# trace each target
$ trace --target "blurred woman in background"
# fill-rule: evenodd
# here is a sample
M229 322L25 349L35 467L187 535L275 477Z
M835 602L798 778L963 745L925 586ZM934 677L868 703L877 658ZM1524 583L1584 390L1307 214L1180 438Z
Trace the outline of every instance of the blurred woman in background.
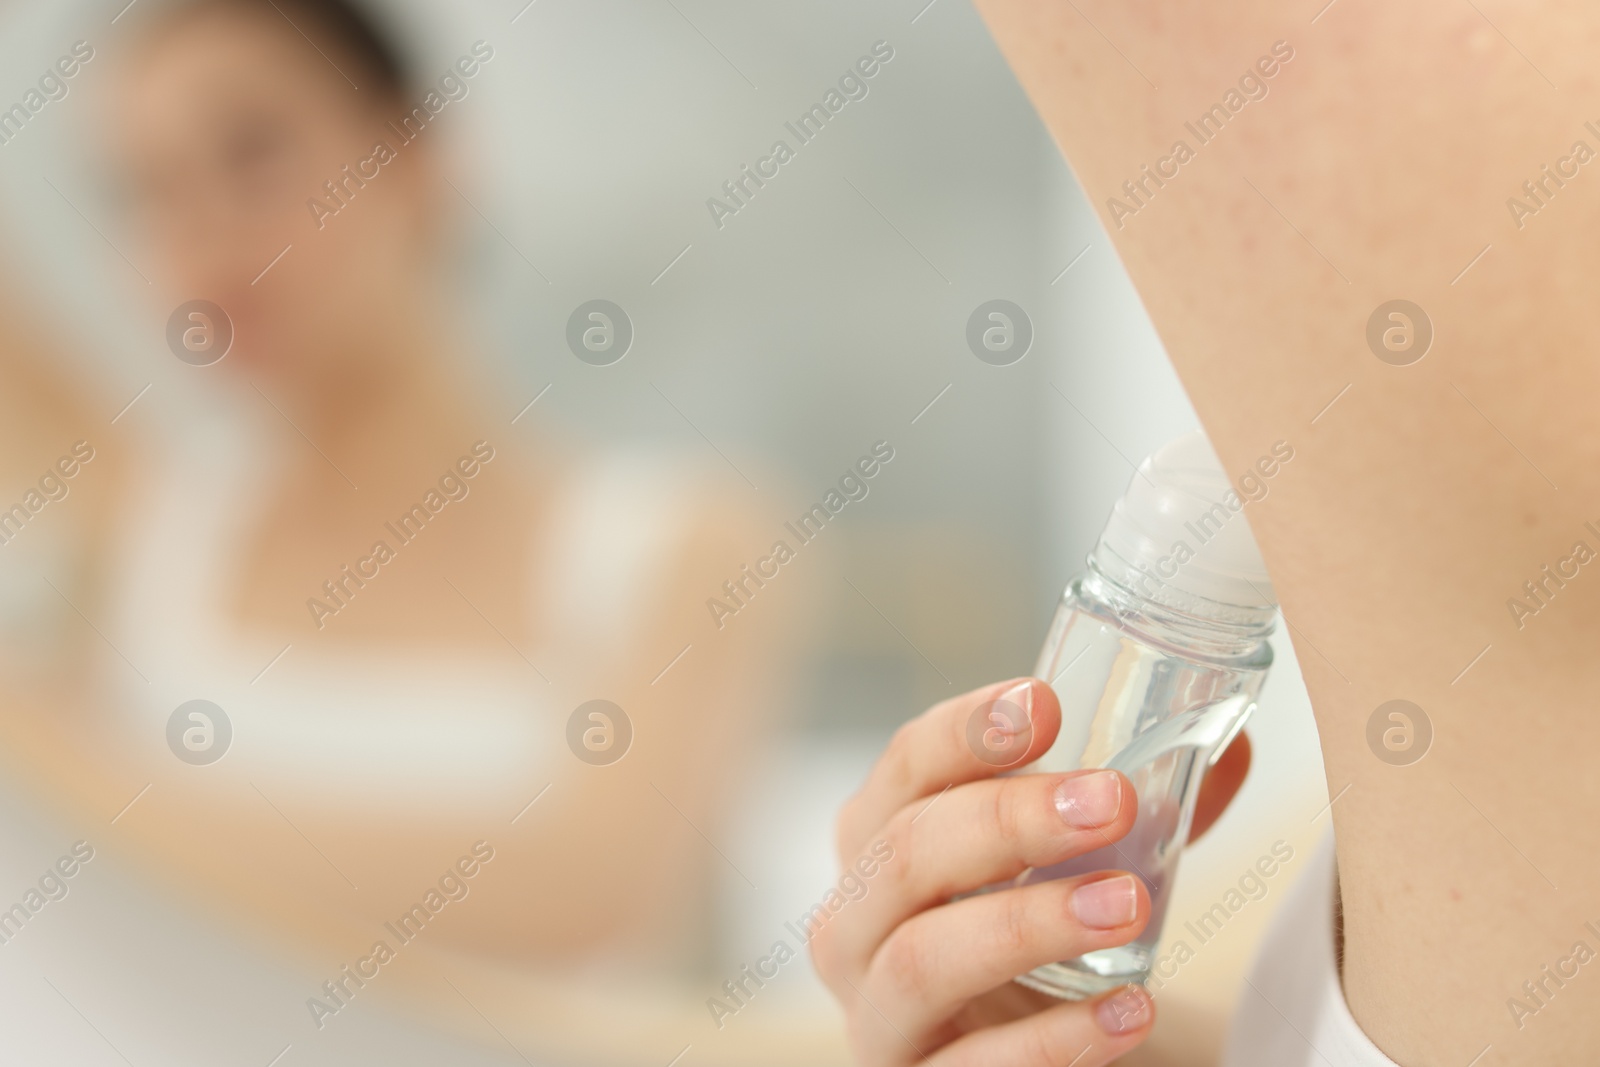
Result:
M0 665L11 697L19 702L50 688L54 680L83 669L87 645L73 639L78 622L74 605L93 601L103 593L114 491L122 461L110 443L118 432L95 410L56 347L28 320L15 278L0 277Z
M716 826L737 760L761 727L752 684L774 668L774 636L753 624L675 660L705 625L704 599L748 547L746 520L673 463L631 453L574 462L481 396L468 369L472 354L449 297L451 192L428 120L494 57L492 44L467 45L443 84L416 85L381 32L351 5L300 0L197 0L138 10L139 34L121 56L104 128L127 207L167 309L201 298L222 309L180 319L179 336L226 350L203 374L216 406L172 435L178 444L127 473L126 506L109 547L113 580L100 604L104 641L83 629L95 666L48 711L7 717L12 745L47 791L100 820L118 813L117 840L154 872L219 905L320 974L368 958L377 936L397 951L380 984L451 1014L465 1009L439 998L438 960L473 998L513 997L519 1026L570 1052L651 1049L682 1021L665 1009L631 1035L585 1028L582 996L558 1002L538 974L572 983L575 964L643 986L695 977L720 860L697 829ZM427 931L401 943L388 933L423 901ZM424 899L468 855L473 876L453 875L442 912ZM623 709L584 715L569 729L574 708L600 697Z

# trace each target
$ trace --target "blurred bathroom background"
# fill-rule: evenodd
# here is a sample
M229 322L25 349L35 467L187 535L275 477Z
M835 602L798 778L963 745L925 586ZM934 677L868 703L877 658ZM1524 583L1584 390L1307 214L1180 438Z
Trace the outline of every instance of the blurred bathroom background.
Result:
M795 614L790 683L752 712L780 724L747 757L743 782L702 832L723 856L700 972L683 978L703 999L770 946L834 879L832 818L897 725L936 701L988 681L1029 672L1057 601L1143 455L1198 424L1136 295L1070 172L966 0L817 0L803 5L712 0L372 0L426 78L483 39L495 55L426 135L448 141L456 279L472 331L462 374L481 381L504 409L503 445L535 426L578 454L625 444L694 458L722 494L771 532L723 568L731 578L879 440L891 443L895 459L745 610ZM798 1063L781 1034L813 1034L806 1063L844 1062L838 1017L807 963L797 960L720 1030L700 1008L669 1047L626 1040L636 1008L629 990L548 1042L489 1010L440 1023L372 994L320 1031L307 1022L304 1000L321 982L204 907L152 881L114 845L118 825L80 826L10 780L0 839L0 903L17 898L74 838L108 843L60 902L0 952L0 999L7 1005L0 1046L7 1062L314 1064L683 1063L740 1061ZM112 63L94 61L0 150L0 232L10 307L25 308L88 409L103 414L102 453L170 435L208 403L192 367L173 359L97 167L88 100ZM1313 725L1291 647L1279 631L1276 668L1251 727L1255 766L1230 812L1186 857L1166 929L1175 938L1281 839L1298 857L1157 992L1163 1022L1133 1063L1209 1063L1260 931L1328 817ZM0 107L20 99L61 52L81 38L109 61L151 0L41 3L0 4ZM878 41L894 54L826 126L720 226L706 203L759 158ZM627 357L605 368L579 361L566 346L568 316L593 298L619 304L635 329ZM966 344L968 316L994 298L1020 305L1034 329L1027 355L1006 367L980 361ZM694 643L721 639L709 619ZM24 565L0 549L0 572Z

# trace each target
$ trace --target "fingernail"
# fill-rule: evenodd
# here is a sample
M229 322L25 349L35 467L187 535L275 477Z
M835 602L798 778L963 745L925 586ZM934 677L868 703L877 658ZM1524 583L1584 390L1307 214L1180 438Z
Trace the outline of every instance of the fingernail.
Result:
M1096 1020L1103 1031L1112 1036L1125 1034L1141 1029L1149 1023L1152 1014L1150 998L1147 992L1136 986L1127 986L1101 1002L1095 1008Z
M1119 776L1114 771L1097 771L1065 779L1056 789L1054 803L1062 818L1073 828L1088 829L1106 825L1116 819L1122 804L1122 788Z
M1025 757L1032 743L1032 713L1034 681L1030 679L1018 682L999 694L995 699L979 705L972 710L966 725L966 741L973 754L989 765L1000 768L1008 768L1016 765Z
M996 700L1008 702L1021 708L1023 715L1023 722L1019 724L1016 732L1020 733L1022 727L1027 726L1031 727L1033 696L1033 683L1031 679L1018 683L1001 694Z
M1132 923L1136 917L1138 899L1133 877L1128 874L1082 885L1071 896L1070 903L1075 916L1084 926L1095 929L1112 929Z

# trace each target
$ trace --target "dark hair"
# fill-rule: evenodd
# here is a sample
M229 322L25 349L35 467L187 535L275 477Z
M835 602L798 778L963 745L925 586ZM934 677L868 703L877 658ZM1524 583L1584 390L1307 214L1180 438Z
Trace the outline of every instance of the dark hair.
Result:
M189 3L175 5L178 14L210 8L230 7L254 9L286 25L284 29L304 35L324 54L335 52L354 61L360 71L353 72L362 91L375 90L377 94L405 99L413 86L410 65L387 31L368 9L369 5L348 0L193 0Z

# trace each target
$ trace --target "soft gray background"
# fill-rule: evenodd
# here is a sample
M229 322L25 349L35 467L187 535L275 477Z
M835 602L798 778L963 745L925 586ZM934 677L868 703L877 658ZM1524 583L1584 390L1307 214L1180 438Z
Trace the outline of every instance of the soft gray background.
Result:
M758 769L752 803L722 830L728 850L765 890L756 894L730 875L715 959L744 962L829 882L831 814L896 724L943 695L1029 670L1056 601L1142 455L1197 423L1106 237L972 8L962 0L810 0L803 4L717 0L538 0L511 24L524 2L388 2L425 71L442 69L481 37L496 56L436 126L461 149L453 180L489 221L463 206L458 228L483 375L512 414L551 383L529 420L594 446L629 437L718 457L655 390L659 387L760 491L724 465L724 489L774 513L798 515L875 439L889 438L898 456L805 557L823 607L822 640L791 697L794 728ZM92 1018L134 1063L264 1063L304 1027L303 985L250 960L175 905L148 899L107 859L27 931L28 946L0 946L0 998L58 1049L59 1060L18 1032L5 1059L123 1063L84 1023ZM66 342L90 354L89 377L109 417L148 382L146 425L181 419L196 400L161 341L162 319L141 305L143 281L114 250L116 223L95 178L88 99L147 0L109 24L126 0L88 5L13 3L0 9L0 102L8 106L74 38L89 38L100 57L0 155L0 232ZM1292 658L1284 660L1255 728L1258 770L1236 812L1185 871L1210 863L1225 882L1266 847L1275 818L1306 824L1324 800L1314 738ZM863 100L853 102L720 232L704 202L778 136L880 38L896 49ZM444 1062L442 1046L364 1002L339 1018L342 1038L297 1044L283 1064L336 1063L367 1039L378 1063ZM73 837L115 832L113 827L69 828L35 814L7 821L0 847L0 901L21 892ZM562 340L570 310L595 296L621 303L636 325L633 351L601 371L572 359ZM1001 296L1024 307L1036 328L1031 353L1010 368L985 366L965 348L964 325L977 304ZM764 1011L820 995L809 975L792 968ZM448 1062L499 1062L499 1054L456 1051ZM42 978L80 1003L76 1016ZM904 637L841 579L850 578Z

